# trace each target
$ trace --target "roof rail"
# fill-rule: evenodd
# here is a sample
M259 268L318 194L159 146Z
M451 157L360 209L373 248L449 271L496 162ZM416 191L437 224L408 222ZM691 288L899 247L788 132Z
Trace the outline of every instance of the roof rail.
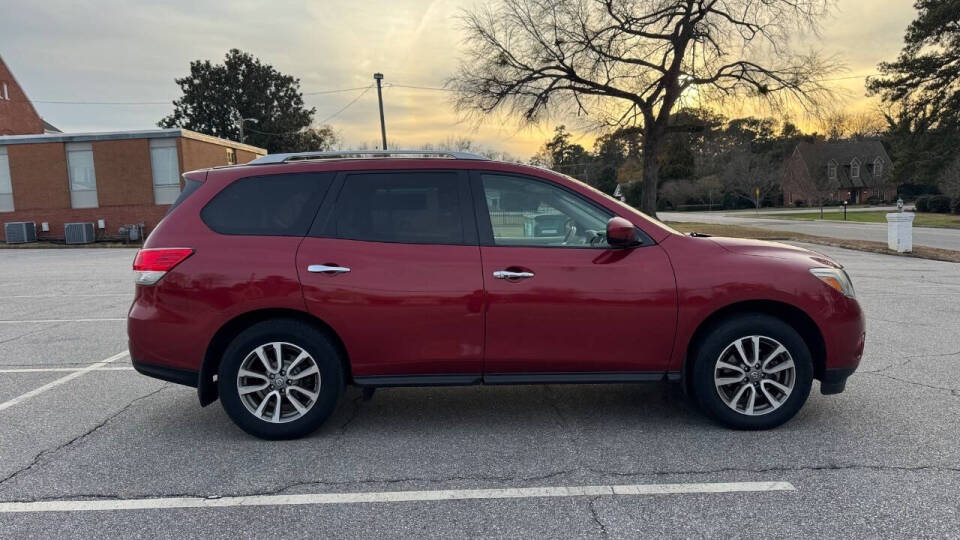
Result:
M488 160L483 156L465 152L443 151L408 150L360 150L356 151L319 151L288 153L269 154L250 161L246 165L257 165L282 163L305 160L344 159L384 158L395 157L426 158L446 158L470 160Z

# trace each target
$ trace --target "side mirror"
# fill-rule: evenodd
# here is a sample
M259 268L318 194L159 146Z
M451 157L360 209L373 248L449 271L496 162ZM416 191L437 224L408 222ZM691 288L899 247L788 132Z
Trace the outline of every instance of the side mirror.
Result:
M629 221L621 217L613 217L607 222L606 237L607 243L614 248L627 248L640 245L640 239L637 233L636 227Z

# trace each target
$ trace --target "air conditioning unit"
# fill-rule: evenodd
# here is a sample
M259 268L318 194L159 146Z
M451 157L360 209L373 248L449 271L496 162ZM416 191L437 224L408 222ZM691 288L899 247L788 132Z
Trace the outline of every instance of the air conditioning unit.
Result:
M28 243L37 241L36 223L32 222L8 222L4 224L6 243L11 244Z
M65 224L65 240L66 244L80 244L93 243L95 240L95 225L90 221L85 223L69 223Z

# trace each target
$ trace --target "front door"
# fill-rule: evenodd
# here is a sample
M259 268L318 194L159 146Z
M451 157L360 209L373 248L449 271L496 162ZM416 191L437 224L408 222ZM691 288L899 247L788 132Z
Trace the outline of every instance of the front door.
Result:
M604 238L607 221L614 213L556 184L529 177L484 173L473 176L475 198L483 200L478 206L481 252L487 304L484 375L487 382L522 382L527 374L530 380L592 380L614 380L619 373L626 379L647 372L661 372L666 369L673 344L677 312L676 288L672 268L664 251L653 243L631 249L610 249Z
M479 251L466 174L440 171L406 172L347 173L330 190L335 200L327 218L321 209L320 223L302 243L297 254L297 265L308 309L331 326L344 343L355 381L373 384L406 384L398 375L408 376L407 384L476 382L481 374L483 321L482 304L483 287Z

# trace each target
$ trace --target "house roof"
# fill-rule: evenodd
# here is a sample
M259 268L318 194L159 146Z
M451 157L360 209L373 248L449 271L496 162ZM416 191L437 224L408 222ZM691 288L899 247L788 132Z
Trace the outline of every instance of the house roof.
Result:
M48 134L53 133L62 133L62 131L56 127L45 120L41 118L43 125L44 129L44 133Z
M858 141L799 143L796 152L804 162L811 176L815 181L832 183L834 188L847 188L878 187L889 173L892 163L881 142L877 140ZM828 166L832 160L837 166L837 181L831 181L828 177ZM851 175L851 167L854 159L858 159L860 166L858 179ZM874 164L878 157L883 163L879 176L875 174Z
M60 142L88 142L110 140L138 139L173 138L180 137L208 142L223 146L247 151L260 155L266 155L266 149L199 133L180 128L162 129L102 132L54 133L45 134L0 136L0 145L30 144Z

